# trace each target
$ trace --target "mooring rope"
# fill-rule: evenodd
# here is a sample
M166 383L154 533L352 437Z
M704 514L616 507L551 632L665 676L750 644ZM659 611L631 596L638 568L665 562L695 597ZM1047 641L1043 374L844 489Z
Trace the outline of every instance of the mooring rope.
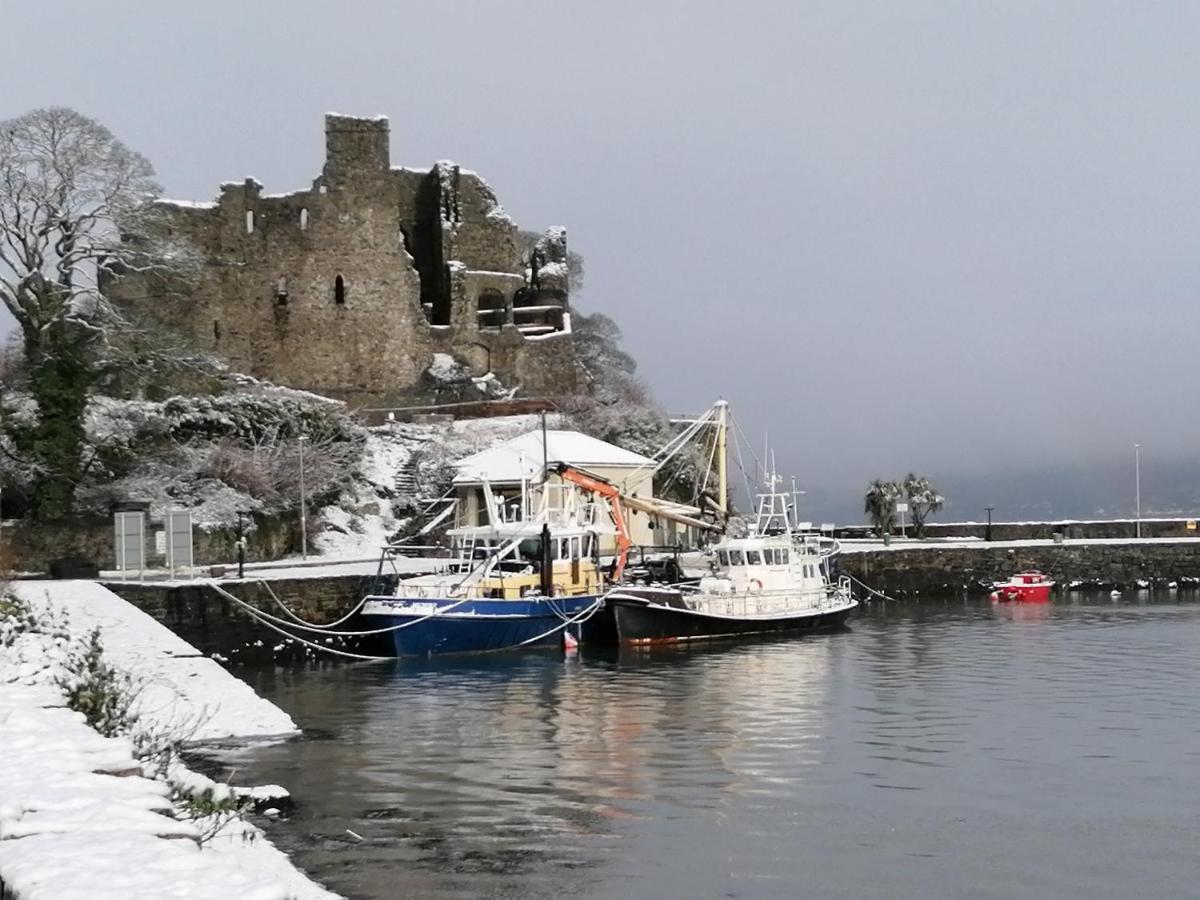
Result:
M248 610L252 610L255 616L285 626L325 634L347 637L359 637L393 632L419 624L429 619L446 613L470 601L478 598L468 596L445 607L436 608L433 612L412 621L389 627L359 631L345 631L331 632L323 628L302 623L292 623L252 606L221 587L215 581L209 580L206 583L221 595Z
M296 626L260 610L220 587L215 581L207 579L206 583L220 595L229 599L242 608L254 618L272 630L292 640L314 649L349 658L374 661L392 659L396 656L380 656L354 653L325 646L305 639L285 630L281 625ZM592 604L571 618L565 618L555 610L561 622L545 632L515 644L480 652L496 652L518 648L543 639L574 624L588 621L603 605L603 597L598 597ZM359 632L330 632L317 628L311 630L340 637L363 636L393 632L416 625L442 614L474 598L464 599L413 621L386 628Z
M890 596L869 586L856 577L848 573L844 573L851 581L869 593L874 595L882 599L895 602L902 602L897 598Z
M364 596L362 600L348 613L336 621L324 624L309 622L302 619L286 606L274 592L267 581L263 579L254 579L251 583L260 584L268 593L276 604L298 625L317 630L328 630L346 622L356 614L367 601L369 595Z

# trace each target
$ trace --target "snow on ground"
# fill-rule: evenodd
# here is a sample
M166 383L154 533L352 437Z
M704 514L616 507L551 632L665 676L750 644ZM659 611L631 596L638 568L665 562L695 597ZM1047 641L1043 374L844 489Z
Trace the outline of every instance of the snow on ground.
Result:
M17 900L52 898L88 898L92 900L158 900L165 897L259 900L324 900L335 897L295 869L288 858L269 843L260 829L240 818L187 820L174 818L171 784L220 794L231 790L175 764L169 781L146 778L129 739L104 737L88 726L83 714L68 709L57 683L73 637L77 642L98 617L73 615L70 626L33 631L16 627L12 619L0 620L0 741L5 761L0 768L0 884ZM71 612L97 605L76 583L64 582L62 596L76 597ZM104 632L110 642L122 631L110 618ZM179 651L181 642L164 640L163 652ZM219 825L213 838L201 845L201 833ZM280 791L273 786L263 789L273 797Z
M354 488L342 495L338 502L318 511L326 527L313 540L321 555L330 559L377 558L381 549L404 524L404 519L396 515L396 505L421 508L429 492L440 493L441 471L460 459L539 427L542 418L535 414L456 420L441 424L394 423L370 429ZM561 416L548 415L548 428L561 427ZM398 484L398 478L407 467L411 481ZM415 490L421 495L405 495L405 490Z
M256 739L294 735L299 731L289 715L255 694L251 688L149 616L97 583L85 581L26 581L14 583L13 591L38 612L65 613L71 632L80 635L99 627L105 654L113 666L133 674L142 684L138 705L139 716L147 723L184 730L197 743L235 738Z

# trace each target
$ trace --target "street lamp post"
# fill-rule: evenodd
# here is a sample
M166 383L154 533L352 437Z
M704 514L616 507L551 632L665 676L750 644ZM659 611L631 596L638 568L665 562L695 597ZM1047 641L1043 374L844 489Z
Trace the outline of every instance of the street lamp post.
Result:
M1141 539L1140 491L1140 444L1135 443L1135 497L1136 519L1136 537Z
M304 471L304 448L308 439L307 435L300 435L299 440L299 472L300 506L301 546L303 560L307 559L306 501Z
M246 554L246 544L244 520L248 512L239 508L236 512L238 519L237 531L238 535L235 545L238 568L238 580L244 579L244 569Z
M985 507L987 515L987 521L985 533L985 541L989 542L992 541L992 513L995 507L989 506Z

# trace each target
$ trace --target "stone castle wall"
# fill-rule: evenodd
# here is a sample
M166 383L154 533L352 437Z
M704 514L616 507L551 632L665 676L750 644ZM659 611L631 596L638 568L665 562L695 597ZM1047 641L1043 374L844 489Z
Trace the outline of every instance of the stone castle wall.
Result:
M159 202L173 237L188 239L205 260L199 279L181 288L128 273L105 287L116 302L139 309L179 330L241 372L364 405L381 405L413 397L437 352L451 355L476 377L490 372L520 396L563 395L579 387L565 283L538 278L537 259L529 270L520 250L517 228L479 175L442 162L425 171L391 168L388 120L326 116L326 163L311 189L269 196L254 179L222 185L215 203ZM539 243L538 258L566 256L565 232L555 228Z

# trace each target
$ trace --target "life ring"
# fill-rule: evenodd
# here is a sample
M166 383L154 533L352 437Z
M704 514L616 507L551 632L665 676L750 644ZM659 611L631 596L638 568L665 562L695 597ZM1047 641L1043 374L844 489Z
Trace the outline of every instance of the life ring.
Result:
M763 590L763 583L759 578L755 578L750 580L750 584L752 589L759 591Z

